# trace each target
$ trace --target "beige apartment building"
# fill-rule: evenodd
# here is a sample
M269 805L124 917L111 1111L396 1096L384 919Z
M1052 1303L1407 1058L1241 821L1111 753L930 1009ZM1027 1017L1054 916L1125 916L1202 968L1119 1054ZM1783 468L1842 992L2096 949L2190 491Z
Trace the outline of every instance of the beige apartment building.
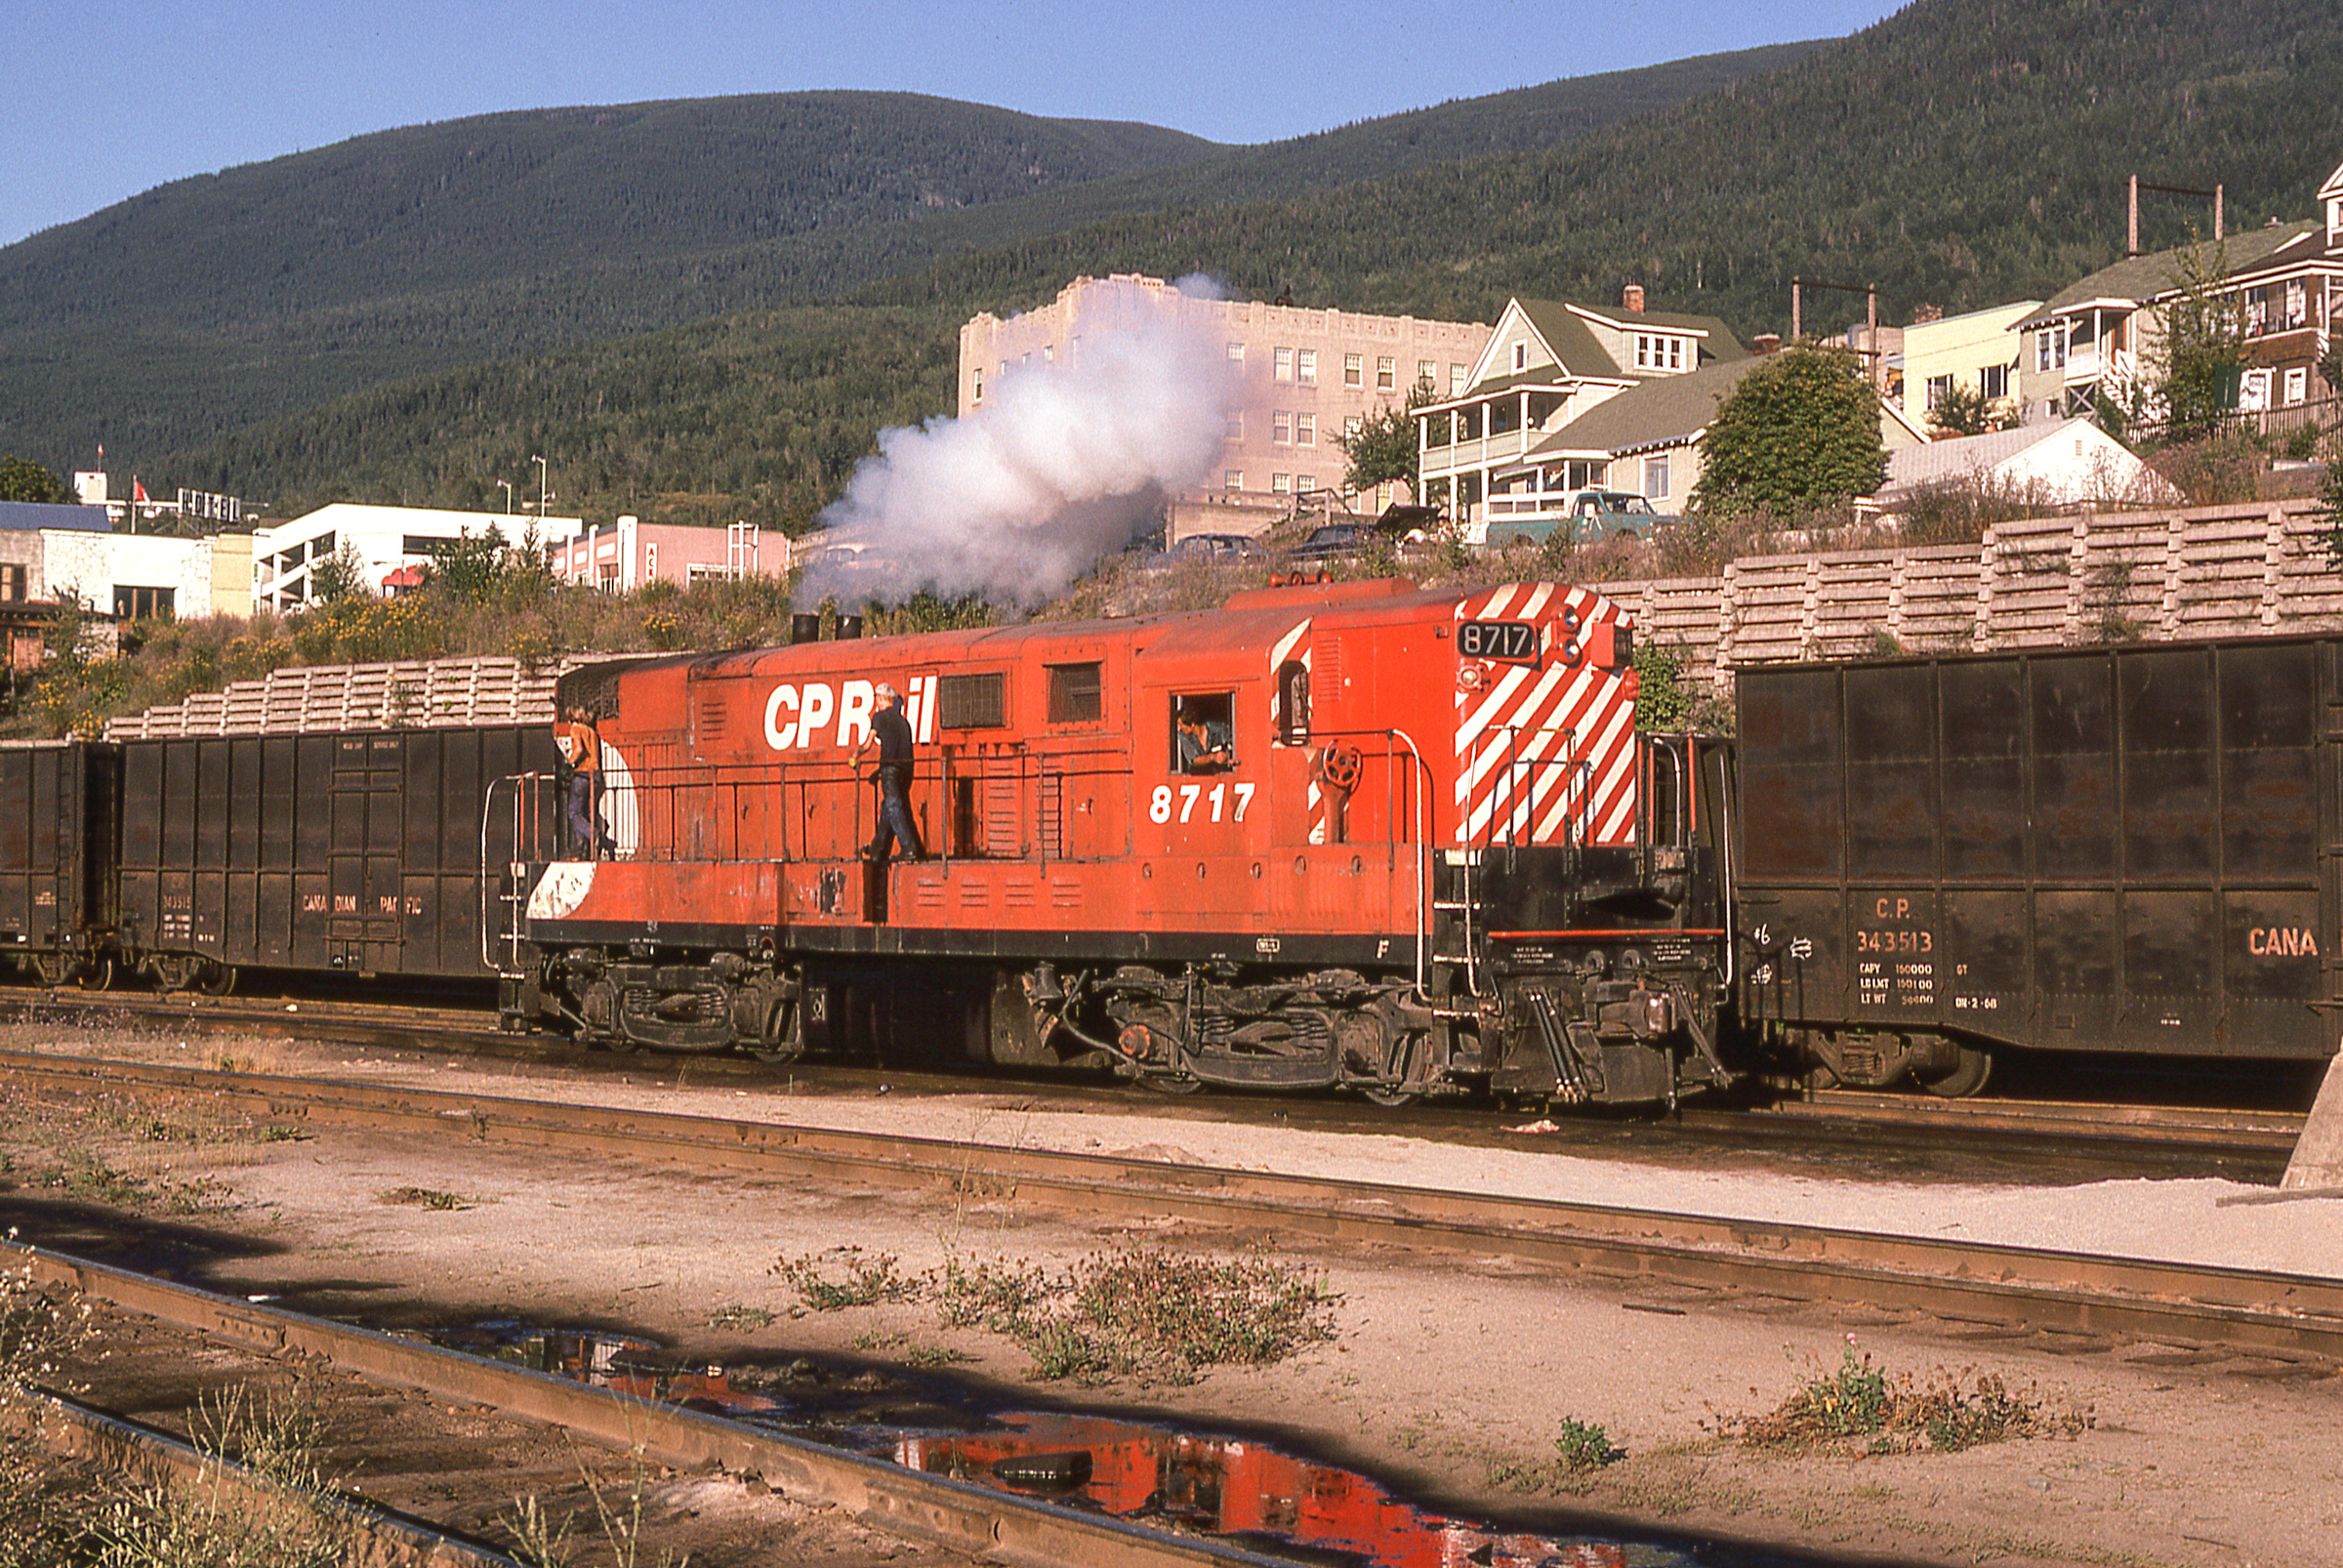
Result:
M2010 329L2041 307L2041 301L2020 301L1954 315L1916 320L1903 331L1904 408L1920 424L1954 388L1980 392L1994 415L2016 419L2023 345Z
M1295 508L1297 496L1341 490L1348 464L1337 438L1385 407L1403 407L1412 388L1422 381L1444 395L1463 390L1491 336L1487 325L1198 297L1152 276L1119 274L1103 279L1078 276L1049 304L1007 319L981 312L961 329L958 412L966 418L1012 369L1078 357L1085 333L1109 330L1134 309L1176 313L1221 343L1241 393L1228 411L1221 458L1206 486L1173 502L1170 538L1202 532L1257 532ZM1344 499L1362 514L1406 497L1398 486Z

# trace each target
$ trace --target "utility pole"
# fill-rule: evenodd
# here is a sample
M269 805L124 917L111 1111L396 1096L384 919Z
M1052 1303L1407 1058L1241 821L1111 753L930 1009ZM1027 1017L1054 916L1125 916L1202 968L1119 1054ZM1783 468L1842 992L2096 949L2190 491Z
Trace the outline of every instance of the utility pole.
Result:
M1863 294L1867 300L1867 318L1865 347L1861 351L1869 360L1870 375L1875 390L1885 391L1885 355L1879 347L1878 333L1879 329L1876 284L1853 285L1811 280L1794 275L1791 281L1791 343L1797 343L1802 337L1801 289L1807 288Z
M2212 237L2217 244L2224 239L2225 186L2219 182L2209 189L2177 186L2144 182L2135 174L2129 179L2129 190L2126 258L2141 255L2139 239L2139 194L2143 189L2155 192L2209 199L2212 203Z

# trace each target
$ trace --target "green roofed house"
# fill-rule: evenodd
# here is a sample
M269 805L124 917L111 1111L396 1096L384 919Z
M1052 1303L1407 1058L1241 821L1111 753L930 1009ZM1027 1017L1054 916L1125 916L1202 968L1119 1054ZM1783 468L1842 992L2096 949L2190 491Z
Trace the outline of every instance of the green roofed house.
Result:
M1524 531L1540 535L1551 525L1536 507L1541 495L1562 503L1581 483L1641 494L1661 515L1681 514L1701 473L1701 442L1721 402L1762 358L1747 356L1706 365L1683 375L1645 382L1618 392L1535 443L1517 464L1493 474L1493 481L1502 486L1488 503L1492 514L1530 524ZM1880 435L1889 454L1928 442L1927 433L1895 405L1881 401Z
M2030 422L2091 413L2096 392L2126 407L2154 382L2164 309L2181 296L2191 252L2207 274L2220 274L2219 293L2235 298L2246 340L2246 361L2238 405L2270 429L2311 419L2310 404L2323 394L2314 368L2329 341L2332 313L2343 291L2343 167L2335 169L2317 192L2322 218L2231 233L2220 240L2130 257L2084 277L2011 326L2021 339L2019 389L2022 416Z
M1543 493L1600 487L1607 481L1597 468L1565 464L1549 474L1530 456L1564 427L1614 399L1730 363L1748 363L1748 351L1717 317L1646 311L1642 288L1628 284L1619 308L1605 310L1573 304L1512 299L1500 317L1463 389L1416 410L1422 501L1446 505L1468 542L1482 541L1494 512L1537 514Z

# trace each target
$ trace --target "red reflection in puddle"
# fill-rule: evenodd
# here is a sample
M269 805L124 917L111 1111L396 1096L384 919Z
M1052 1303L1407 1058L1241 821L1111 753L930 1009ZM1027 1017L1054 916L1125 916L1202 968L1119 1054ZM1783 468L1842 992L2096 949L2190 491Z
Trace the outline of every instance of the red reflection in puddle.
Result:
M673 1403L729 1416L754 1415L781 1410L781 1403L765 1395L732 1387L729 1374L719 1366L693 1369L645 1365L645 1358L658 1352L652 1341L588 1331L518 1330L494 1325L436 1337L439 1342L650 1401Z
M1248 1442L1195 1437L1103 1419L1022 1413L1002 1418L1012 1429L968 1435L907 1438L895 1446L898 1464L997 1486L991 1467L1002 1460L1079 1449L1091 1455L1089 1481L1071 1492L1121 1517L1167 1516L1210 1534L1266 1534L1299 1545L1356 1552L1365 1562L1390 1568L1624 1568L1623 1546L1493 1532L1423 1513L1354 1472L1317 1465Z

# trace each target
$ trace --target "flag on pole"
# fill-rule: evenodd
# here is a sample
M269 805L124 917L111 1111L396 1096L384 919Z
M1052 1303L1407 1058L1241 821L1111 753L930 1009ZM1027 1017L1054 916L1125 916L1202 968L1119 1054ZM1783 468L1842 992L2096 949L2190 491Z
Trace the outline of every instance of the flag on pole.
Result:
M138 503L144 503L150 500L142 482L134 475L134 500Z

